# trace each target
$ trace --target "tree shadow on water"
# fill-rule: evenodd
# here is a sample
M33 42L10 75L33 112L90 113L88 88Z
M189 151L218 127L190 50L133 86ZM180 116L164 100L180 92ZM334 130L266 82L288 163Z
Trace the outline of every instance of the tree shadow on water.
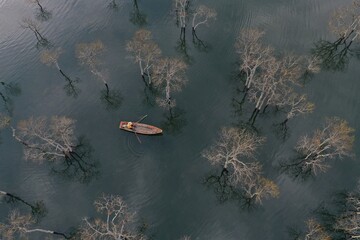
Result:
M46 21L48 21L52 16L52 12L47 10L44 7L43 9L39 9L37 13L36 14L36 19L43 22Z
M48 212L44 202L42 200L33 202L34 203L27 201L26 200L14 194L6 192L0 190L0 196L2 195L4 196L3 199L6 203L10 204L14 204L18 203L23 204L31 209L31 212L33 216L36 221L40 221L40 219L46 216L47 212ZM1 196L0 199L1 201Z
M286 174L294 180L303 181L309 180L311 179L315 179L315 176L312 168L308 167L304 161L304 156L300 156L297 152L295 153L297 156L292 158L289 160L282 160L279 162L278 169L280 173L284 173Z
M76 77L75 79L72 79L65 74L62 70L60 70L61 74L62 74L66 81L66 83L63 87L64 90L67 96L70 96L76 98L78 97L81 91L79 87L77 85L81 82L80 78Z
M330 42L325 40L321 40L315 43L315 48L312 49L312 54L314 58L320 60L322 68L326 70L339 71L343 71L348 66L349 62L349 55L351 56L350 44L347 44L342 41L341 42L339 38L336 42Z
M153 107L156 106L156 100L160 95L160 94L159 90L155 88L150 85L149 86L145 86L143 91L144 92L140 94L144 97L143 98L142 102L147 106Z
M167 133L171 135L176 135L181 133L183 128L187 125L187 121L185 117L186 111L180 108L174 107L175 108L170 108L168 112L165 112L163 116L164 116L165 120L160 123L161 128Z
M2 102L4 111L11 116L12 116L13 108L14 110L13 102L12 98L20 95L21 93L21 89L18 83L11 82L7 83L6 82L0 81L0 98Z
M141 27L147 24L147 18L145 14L139 10L139 8L137 0L133 0L133 9L130 14L130 22L131 22L135 25Z
M205 41L201 40L196 33L196 31L194 30L192 30L192 41L194 46L198 51L203 52L209 52L212 48L210 44Z
M184 30L182 27L181 32L179 39L176 44L175 48L177 52L181 54L184 61L188 64L192 64L194 61L193 57L190 55L188 51L189 47L186 41L185 28Z
M122 103L123 99L123 98L119 89L106 90L105 89L101 91L100 99L103 104L105 105L107 110L115 110L119 109Z
M219 203L222 204L228 201L234 201L238 203L241 209L248 210L252 210L256 208L255 201L246 197L241 190L231 185L229 178L228 171L225 169L223 169L220 174L211 173L204 177L203 184L209 189L213 190Z
M327 201L320 203L318 207L312 211L312 213L324 227L328 233L330 233L333 240L352 239L352 237L347 235L345 231L336 227L338 225L338 221L344 220L348 215L350 207L347 200L350 196L348 192L344 191L339 191L334 193L329 197Z
M89 183L95 178L99 177L100 173L99 168L99 164L98 160L94 159L92 155L93 155L94 150L87 139L83 136L79 137L77 146L76 146L74 151L70 153L70 155L65 158L60 164L56 164L52 166L51 173L53 173L70 180L75 180L81 183Z

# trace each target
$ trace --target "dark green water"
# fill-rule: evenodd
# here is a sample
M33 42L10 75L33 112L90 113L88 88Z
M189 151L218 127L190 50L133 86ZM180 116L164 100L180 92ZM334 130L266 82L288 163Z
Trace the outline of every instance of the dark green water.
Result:
M166 120L166 111L146 103L143 83L139 77L138 66L128 59L125 45L139 27L129 21L133 3L128 0L116 11L107 7L107 1L91 0L44 0L43 5L53 13L49 20L41 23L41 32L56 47L61 47L64 52L58 62L70 77L79 77L81 93L77 98L68 97L63 89L65 82L55 68L48 67L41 63L35 37L32 32L20 28L19 23L23 17L33 17L37 10L21 0L0 0L0 81L19 83L21 94L13 98L13 123L34 116L66 115L77 120L76 134L86 136L94 149L94 157L100 161L100 176L85 184L49 173L49 166L26 162L23 158L22 146L12 138L10 129L1 131L0 158L0 189L14 193L30 201L43 200L49 211L39 226L60 231L66 231L79 225L84 216L94 216L93 201L103 193L120 194L140 218L149 223L155 239L166 240L177 239L184 235L191 235L193 239L288 239L287 226L296 226L303 228L307 219L313 216L311 211L332 197L334 192L341 190L352 190L359 177L360 164L356 156L360 155L359 143L356 139L354 148L355 158L333 162L330 170L315 179L303 182L295 181L275 168L280 160L290 158L297 139L302 135L320 127L326 117L336 116L346 119L356 131L356 136L360 135L359 60L351 56L347 67L342 71L323 70L307 83L304 91L316 106L314 113L291 120L289 124L290 137L284 142L275 134L273 124L282 119L271 111L257 119L256 126L267 141L260 149L258 159L264 166L264 174L279 184L281 193L278 199L266 200L262 206L251 211L245 210L234 200L220 204L212 190L203 185L203 178L213 170L209 163L200 156L200 152L212 143L219 129L249 119L252 110L245 110L242 116L237 116L231 104L237 84L232 78L237 58L234 52L234 41L240 30L247 27L258 27L266 31L265 41L281 52L289 51L299 54L309 54L315 42L321 39L336 40L329 31L327 23L333 10L340 6L350 4L350 0L312 0L296 1L274 0L222 0L198 1L216 9L218 13L217 21L209 26L199 28L198 35L212 47L208 52L199 52L191 42L191 28L187 29L187 50L191 60L187 73L188 84L181 93L175 95L182 126L157 137L140 137L143 144L139 144L135 136L118 130L119 120L135 120L145 114L149 115L145 122L163 127ZM183 56L176 49L180 33L171 14L172 2L164 0L139 1L139 8L147 17L146 29L150 30L165 56ZM92 41L97 39L101 40L107 48L103 58L110 77L108 82L111 89L120 90L123 101L118 109L108 109L100 99L100 92L104 88L101 82L95 79L87 69L79 65L75 56L75 44ZM4 220L9 210L15 206L0 202L0 219Z

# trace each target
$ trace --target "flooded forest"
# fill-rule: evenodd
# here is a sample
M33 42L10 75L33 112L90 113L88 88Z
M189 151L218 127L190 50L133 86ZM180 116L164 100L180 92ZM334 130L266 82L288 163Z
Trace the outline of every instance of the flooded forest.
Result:
M152 0L0 0L0 240L24 239L123 240L339 240L360 239L360 77L360 0L302 0L295 1L273 0Z

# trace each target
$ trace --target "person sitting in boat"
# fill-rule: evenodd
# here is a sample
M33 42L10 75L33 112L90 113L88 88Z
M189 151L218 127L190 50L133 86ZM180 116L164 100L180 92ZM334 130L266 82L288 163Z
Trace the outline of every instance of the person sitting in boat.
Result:
M132 122L128 122L127 125L128 130L129 129L133 129L133 123Z

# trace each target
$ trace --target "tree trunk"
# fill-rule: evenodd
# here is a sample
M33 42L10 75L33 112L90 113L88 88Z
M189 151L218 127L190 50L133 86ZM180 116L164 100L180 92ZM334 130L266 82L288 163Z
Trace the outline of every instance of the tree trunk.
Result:
M138 9L138 5L137 0L133 0L134 4L134 6L137 10Z
M260 110L256 108L255 108L249 120L250 123L251 121L251 125L254 125L256 118Z
M25 232L28 233L38 232L51 234L58 235L59 235L65 238L65 239L69 239L70 237L69 238L66 234L50 230L42 229L39 228L35 229L25 229Z
M181 31L180 38L182 42L185 42L185 27L181 27Z
M0 190L0 194L8 196L9 198L14 199L18 201L23 203L28 206L32 209L35 209L35 206L34 206L28 202L17 196L10 193L5 192Z
M151 74L150 76L149 70L149 66L146 70L147 72L148 80L148 84L151 85L152 83Z
M109 87L107 83L105 81L106 90L107 94L107 98L109 95Z
M263 112L264 113L265 113L267 108L269 105L268 104L264 107Z

